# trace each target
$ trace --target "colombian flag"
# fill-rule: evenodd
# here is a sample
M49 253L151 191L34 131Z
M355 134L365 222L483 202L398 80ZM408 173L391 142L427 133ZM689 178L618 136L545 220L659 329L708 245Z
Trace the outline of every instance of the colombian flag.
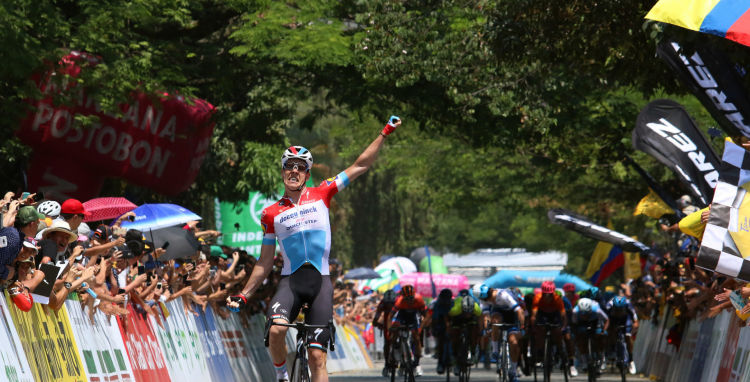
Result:
M649 12L645 18L679 26L688 29L720 36L750 47L750 2L743 0L660 0Z
M611 245L611 248L603 262L600 264L599 268L589 279L592 284L598 287L602 281L608 277L618 269L624 265L625 261L625 256L623 251L619 246Z

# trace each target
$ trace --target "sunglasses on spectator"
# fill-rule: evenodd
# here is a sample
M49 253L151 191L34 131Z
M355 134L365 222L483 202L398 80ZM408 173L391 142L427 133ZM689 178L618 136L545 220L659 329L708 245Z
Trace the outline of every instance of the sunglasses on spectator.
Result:
M305 172L308 168L306 164L302 163L292 162L286 162L283 167L284 169L289 171L296 170L301 172Z

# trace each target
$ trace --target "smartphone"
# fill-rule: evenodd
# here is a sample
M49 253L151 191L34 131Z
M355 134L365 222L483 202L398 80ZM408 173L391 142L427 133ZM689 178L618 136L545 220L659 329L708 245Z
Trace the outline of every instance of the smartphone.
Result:
M119 288L118 290L118 294L125 294L126 292L126 290L122 288Z
M138 266L138 275L140 275L146 273L145 266Z
M166 241L161 247L161 248L166 250L169 246L170 245L169 241Z
M156 289L161 289L163 284L160 282L159 281L156 285Z
M129 217L128 215L128 220L132 222L135 221L135 217L134 215L130 215Z

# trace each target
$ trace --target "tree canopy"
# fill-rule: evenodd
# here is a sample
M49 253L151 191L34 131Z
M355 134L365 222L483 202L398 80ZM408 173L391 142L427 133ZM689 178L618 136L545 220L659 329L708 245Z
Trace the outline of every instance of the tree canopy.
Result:
M39 96L32 75L49 69L64 54L73 49L97 55L102 62L75 79L111 111L134 91L168 91L207 100L217 107L216 126L210 150L195 184L174 201L210 215L214 197L229 201L245 199L250 190L273 192L279 185L278 158L285 145L302 144L311 149L317 162L312 174L317 180L333 175L351 163L374 137L390 114L400 115L404 124L389 140L373 170L336 198L333 214L335 255L353 263L368 264L384 253L407 253L414 247L427 244L459 253L482 247L524 247L531 250L560 249L570 253L569 271L582 273L595 243L547 223L546 210L555 206L571 209L604 223L611 218L617 230L652 240L663 240L646 218L631 216L636 202L648 192L646 185L623 162L628 153L676 194L685 192L669 171L630 147L630 132L640 108L655 97L671 97L683 103L702 129L716 124L654 55L655 39L663 32L726 43L712 36L697 36L672 28L645 23L643 18L652 4L629 0L603 2L535 0L510 1L490 0L315 0L278 2L265 0L113 0L105 2L86 0L48 1L10 0L0 4L3 67L0 97L2 142L0 152L8 159L0 171L10 185L18 188L31 151L12 138L21 118L30 110L25 100ZM166 198L112 179L106 185L105 193L123 193L142 202ZM725 45L732 55L747 54L733 45Z

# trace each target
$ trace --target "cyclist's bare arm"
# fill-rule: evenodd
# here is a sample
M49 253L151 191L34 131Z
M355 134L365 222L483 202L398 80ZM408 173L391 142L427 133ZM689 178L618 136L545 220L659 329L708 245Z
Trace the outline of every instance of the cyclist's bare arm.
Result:
M363 152L351 166L345 170L345 172L350 182L366 172L376 160L378 153L382 147L386 139L383 135L378 135L375 139ZM401 122L400 120L394 124L398 127L401 123Z
M275 252L275 243L273 244L265 244L261 246L261 253L258 261L253 268L251 275L241 292L242 295L249 296L255 291L260 284L268 275L272 269Z

